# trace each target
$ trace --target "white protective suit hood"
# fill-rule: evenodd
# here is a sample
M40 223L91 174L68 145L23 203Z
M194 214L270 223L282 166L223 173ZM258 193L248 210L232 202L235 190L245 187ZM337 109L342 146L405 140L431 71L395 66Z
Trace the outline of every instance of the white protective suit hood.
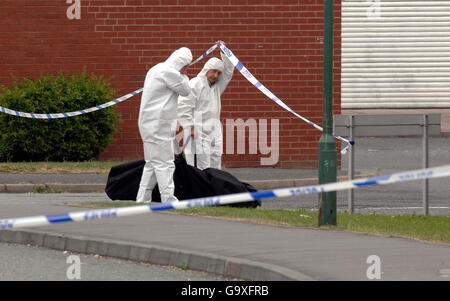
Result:
M190 48L182 47L177 50L173 52L165 62L167 64L172 67L178 71L179 71L185 66L191 63L193 58Z
M218 57L213 57L206 62L203 68L197 76L206 76L206 73L210 70L218 70L222 72L224 71L224 65L223 61L217 58Z

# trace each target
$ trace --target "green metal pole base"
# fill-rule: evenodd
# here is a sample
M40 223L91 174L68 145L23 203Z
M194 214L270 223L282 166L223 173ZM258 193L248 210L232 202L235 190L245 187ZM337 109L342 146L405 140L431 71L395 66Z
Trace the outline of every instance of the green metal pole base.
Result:
M336 143L332 135L323 134L319 142L319 184L333 183L337 181L337 158ZM336 210L337 206L336 201L337 199L336 192L319 193L319 227L322 225L337 225Z

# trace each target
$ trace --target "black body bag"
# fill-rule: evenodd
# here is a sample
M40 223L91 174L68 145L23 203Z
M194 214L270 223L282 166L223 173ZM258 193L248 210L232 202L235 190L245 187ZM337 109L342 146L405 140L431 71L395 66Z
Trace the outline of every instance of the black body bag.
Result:
M182 155L175 155L175 170L173 175L175 188L174 194L179 200L183 200L246 192L256 192L257 190L248 183L240 182L236 177L225 171L213 168L202 170L188 164ZM138 160L112 167L109 173L105 190L106 193L111 200L136 200L143 169L145 164L145 160ZM226 205L234 207L248 207L255 208L261 205L260 200L256 200ZM152 193L152 202L162 202L157 184Z

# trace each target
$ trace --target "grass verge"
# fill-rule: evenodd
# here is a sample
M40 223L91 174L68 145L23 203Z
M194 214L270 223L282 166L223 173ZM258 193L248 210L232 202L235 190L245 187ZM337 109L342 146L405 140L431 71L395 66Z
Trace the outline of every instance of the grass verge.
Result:
M113 166L118 165L125 162L109 161L104 162L96 161L88 161L86 162L6 162L0 163L0 172L9 173L108 173Z
M338 226L323 226L320 228L360 232L380 235L402 237L432 242L450 244L450 216L397 215L361 214L351 214L342 212L338 212L337 218L338 222ZM263 209L236 208L225 206L207 207L168 211L172 213L230 219L260 224L264 224L297 227L318 228L318 215L317 211L301 210ZM138 205L134 202L83 202L79 203L70 203L70 205L99 208L105 208L124 207Z

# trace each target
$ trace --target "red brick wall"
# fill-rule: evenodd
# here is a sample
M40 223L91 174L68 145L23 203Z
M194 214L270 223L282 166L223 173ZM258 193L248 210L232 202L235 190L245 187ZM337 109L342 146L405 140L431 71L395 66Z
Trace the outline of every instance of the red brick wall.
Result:
M262 83L296 112L318 124L322 124L323 32L323 0L81 0L81 20L69 20L66 13L70 5L63 0L0 0L0 84L11 85L11 74L17 78L28 76L35 78L42 73L56 74L61 71L69 73L79 72L85 67L91 72L108 77L113 75L112 84L119 96L142 87L147 69L165 59L172 51L182 46L188 46L196 59L217 40L224 40L227 45ZM280 155L277 167L293 167L316 168L318 157L318 143L321 133L275 104L254 88L239 72L235 71L234 77L222 100L222 119L263 119L278 118L280 122ZM104 160L128 160L143 157L142 147L137 125L140 95L116 106L123 120L114 136L115 140L100 157ZM334 114L340 113L340 4L338 0L335 5ZM229 167L259 166L261 155L227 155L223 157L224 165ZM202 61L190 69L189 76L195 76L206 61Z

